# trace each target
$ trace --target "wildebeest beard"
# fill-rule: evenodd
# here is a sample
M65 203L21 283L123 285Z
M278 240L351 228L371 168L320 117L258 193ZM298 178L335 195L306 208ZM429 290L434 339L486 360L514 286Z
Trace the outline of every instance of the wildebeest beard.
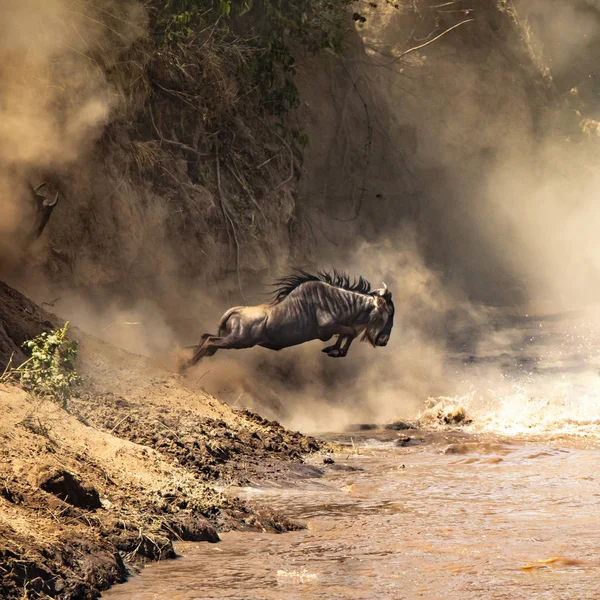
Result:
M388 312L384 313L380 313L379 311L374 311L369 322L366 327L361 337L361 341L368 341L373 347L377 347L379 345L387 345L393 325L394 313L394 306L390 299L388 306ZM388 336L384 344L378 344L377 341L383 335Z
M273 301L261 305L234 307L224 314L219 324L218 335L205 334L193 357L184 367L196 364L203 356L210 356L220 349L241 349L258 345L273 350L279 350L316 339L326 341L338 334L337 343L322 350L331 357L342 357L346 355L352 341L362 334L361 341L369 341L373 347L387 346L393 325L394 307L391 293L385 284L383 289L371 290L370 283L361 277L351 282L348 276L335 272L331 275L327 273L310 274L302 271L279 280Z

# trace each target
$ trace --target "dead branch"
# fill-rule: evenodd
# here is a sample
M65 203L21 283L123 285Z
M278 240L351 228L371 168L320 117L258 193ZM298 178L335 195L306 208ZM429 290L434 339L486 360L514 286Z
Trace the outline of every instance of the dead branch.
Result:
M395 58L387 63L378 66L387 66L395 63L403 59L407 55L411 53L422 49L438 40L453 30L465 24L476 21L472 18L471 18L462 21L452 26L445 30L435 37L428 41L424 43L410 48L404 51Z
M293 179L294 175L294 159L293 152L291 148L284 138L278 134L275 130L268 126L268 124L262 119L258 116L258 120L280 140L287 149L289 153L290 157L290 175L283 181L275 187L273 191L275 191L288 183Z
M356 220L359 215L363 205L366 188L366 183L367 173L370 163L370 154L372 142L373 128L367 102L364 97L358 86L358 82L362 79L362 75L351 83L358 96L362 104L365 113L367 129L367 134L364 153L364 160L365 166L363 172L360 196L355 207L353 216L348 218L343 219L331 216L324 212L330 219L340 222L350 222ZM342 63L349 78L352 79L350 72L343 58Z
M243 176L240 172L239 175L228 162L226 165L229 170L242 187L246 192L250 200L254 205L260 213L265 222L268 223L267 219L261 207L252 193L250 188L243 178Z
M62 297L58 297L53 300L49 302L42 302L40 305L41 309L42 308L45 306L52 308L54 307L56 302L62 299Z
M231 226L232 233L236 249L236 270L239 290L241 297L244 302L246 301L241 282L240 267L240 247L234 223L227 209L221 184L220 169L219 147L217 138L215 143L216 163L217 185L221 209L224 216Z

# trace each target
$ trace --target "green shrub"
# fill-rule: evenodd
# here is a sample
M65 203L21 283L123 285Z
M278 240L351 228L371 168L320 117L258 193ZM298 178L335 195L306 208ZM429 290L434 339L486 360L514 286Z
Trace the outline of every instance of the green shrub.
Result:
M81 377L76 373L75 363L77 356L77 342L66 337L69 322L66 322L63 328L52 330L24 343L22 347L31 353L31 357L13 371L14 375L18 376L24 389L40 397L49 398L57 402L66 410L69 398L78 396L76 389L82 382Z

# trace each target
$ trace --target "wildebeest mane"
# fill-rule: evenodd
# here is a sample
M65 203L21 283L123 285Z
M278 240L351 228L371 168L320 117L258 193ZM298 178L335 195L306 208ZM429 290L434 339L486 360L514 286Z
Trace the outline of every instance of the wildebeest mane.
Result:
M363 294L367 294L371 293L371 283L361 276L357 279L355 278L351 279L346 273L335 270L331 273L324 271L318 271L313 274L298 268L293 273L278 280L275 284L274 301L280 302L299 286L308 282L323 282L338 288Z

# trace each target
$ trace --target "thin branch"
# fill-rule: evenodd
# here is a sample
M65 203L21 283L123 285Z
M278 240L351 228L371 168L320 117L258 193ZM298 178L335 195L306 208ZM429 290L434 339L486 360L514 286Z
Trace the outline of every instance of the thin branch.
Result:
M199 377L196 379L194 383L198 383L201 379L209 373L213 371L216 367L213 367L213 368L206 371Z
M364 157L365 165L363 172L362 181L361 192L354 211L354 216L347 218L338 218L328 214L323 209L319 209L329 218L339 222L350 222L356 220L359 215L363 205L366 188L366 183L367 173L370 163L370 153L372 142L373 129L367 103L364 97L358 87L358 83L362 77L362 75L356 80L352 82L352 77L344 60L342 58L342 63L349 78L351 79L353 87L359 97L365 112L367 128L367 137L365 145Z
M215 145L216 155L216 164L217 184L220 200L222 212L230 224L236 248L236 269L238 284L238 286L242 300L245 302L246 300L242 287L240 271L240 247L234 223L225 205L225 198L222 189L221 182L218 138Z
M119 420L117 424L110 430L109 434L112 435L115 431L123 422L131 417L131 415L127 415L120 420Z
M49 302L42 302L40 305L41 309L42 308L45 306L52 308L54 307L56 302L62 299L62 297L58 297L53 300Z
M257 209L263 218L266 223L267 219L261 207L258 203L251 191L247 183L243 180L243 176L237 173L231 165L228 162L226 165L229 170L242 187L246 192L251 201ZM234 162L233 157L231 157L232 162Z
M111 327L115 325L130 325L128 326L135 325L141 325L144 323L140 321L133 322L123 321L115 321L104 327L102 331L106 331L107 330Z
M2 383L10 378L14 369L11 368L12 362L14 357L15 351L13 351L5 368L1 376L0 377L0 383Z
M407 55L418 50L422 49L438 40L453 30L467 23L476 21L472 18L460 22L445 30L438 35L432 39L424 43L414 47L408 49L400 54L399 56L385 64L379 65L380 66L386 66L393 63L397 62L403 58Z
M280 140L284 144L288 151L290 155L290 175L286 179L276 186L273 191L277 190L291 181L294 177L294 159L293 152L291 148L284 138L276 132L273 128L269 127L267 123L258 116L258 120Z
M325 240L331 244L336 247L340 247L340 244L336 242L327 235L324 230L322 226L318 223L314 221L307 214L306 218L310 226L314 225L318 228ZM316 209L325 214L321 208ZM329 215L325 215L330 218ZM314 237L314 232L313 235Z

